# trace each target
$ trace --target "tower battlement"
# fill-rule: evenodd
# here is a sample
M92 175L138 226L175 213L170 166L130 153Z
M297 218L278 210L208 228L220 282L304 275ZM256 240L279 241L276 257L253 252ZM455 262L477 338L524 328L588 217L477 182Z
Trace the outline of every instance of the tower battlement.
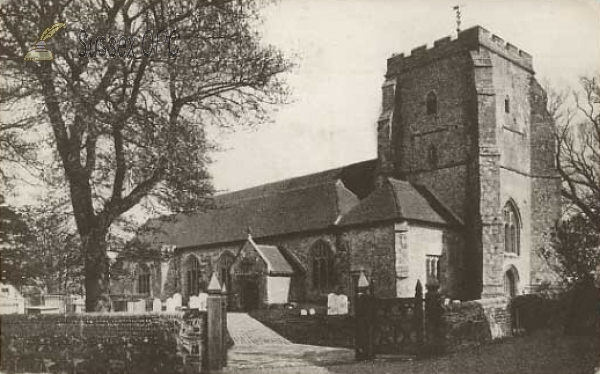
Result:
M453 37L449 36L436 40L432 46L422 45L411 50L410 54L406 55L404 53L396 54L389 58L387 64L387 75L395 75L403 71L409 70L415 67L424 65L432 61L460 51L476 50L482 47L507 59L526 70L533 73L532 55L522 50L480 26L476 26L463 31Z

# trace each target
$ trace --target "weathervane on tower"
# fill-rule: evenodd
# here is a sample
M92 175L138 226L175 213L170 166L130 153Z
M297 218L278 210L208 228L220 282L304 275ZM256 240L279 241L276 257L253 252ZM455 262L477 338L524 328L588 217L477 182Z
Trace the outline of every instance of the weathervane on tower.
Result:
M456 29L457 35L460 31L461 19L461 6L463 5L456 5L452 7L455 12L456 18Z

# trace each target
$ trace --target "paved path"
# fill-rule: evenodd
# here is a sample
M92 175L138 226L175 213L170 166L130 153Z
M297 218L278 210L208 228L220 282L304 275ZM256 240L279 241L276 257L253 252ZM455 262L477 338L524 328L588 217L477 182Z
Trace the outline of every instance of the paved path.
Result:
M224 370L229 373L251 370L278 370L294 367L309 372L313 372L323 366L354 362L354 351L349 349L295 344L286 339L256 320L244 313L228 313L228 330L235 345L228 351L228 367Z
M228 328L230 335L236 346L278 345L291 345L292 343L269 328L260 322L251 317L246 313L228 313L227 318Z

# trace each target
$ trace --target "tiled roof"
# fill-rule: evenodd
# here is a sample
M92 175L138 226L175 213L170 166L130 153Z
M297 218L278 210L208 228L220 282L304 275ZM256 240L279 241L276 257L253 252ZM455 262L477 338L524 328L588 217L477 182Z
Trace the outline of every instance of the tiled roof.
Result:
M153 247L159 247L163 244L174 245L179 248L186 248L201 245L229 242L244 241L249 229L255 238L324 229L333 225L341 214L345 213L360 202L355 194L347 188L341 178L349 174L348 183L362 189L358 176L362 170L371 170L374 166L373 160L317 173L267 184L243 190L215 196L215 208L194 214L179 214L148 221L138 237L142 242L150 242Z
M215 208L199 213L174 215L148 221L136 238L158 249L163 244L184 248L231 242L241 242L245 240L249 229L254 238L259 238L324 229L335 225L346 226L392 219L416 220L438 224L451 224L460 223L458 219L436 199L430 191L403 181L388 178L383 188L371 192L376 161L371 160L344 167L263 185L239 191L215 196Z
M292 267L284 257L280 251L276 246L266 245L259 245L255 243L250 239L249 240L254 247L257 252L265 262L267 265L267 269L270 275L292 275L294 272Z
M389 220L401 220L416 221L446 225L461 224L457 217L447 210L431 192L421 186L416 186L406 181L402 181L391 178L386 178L383 184L364 199L355 207L342 217L337 226L343 227Z

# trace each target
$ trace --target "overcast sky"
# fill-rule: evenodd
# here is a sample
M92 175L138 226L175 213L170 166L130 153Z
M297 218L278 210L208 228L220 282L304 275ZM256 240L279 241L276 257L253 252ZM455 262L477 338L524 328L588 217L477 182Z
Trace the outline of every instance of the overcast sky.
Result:
M298 66L288 79L293 93L293 102L282 107L273 117L273 123L264 125L254 131L220 135L218 140L227 150L214 155L215 163L212 167L216 189L233 190L339 166L375 157L375 122L379 113L380 91L387 60L393 53L405 53L422 44L432 45L434 40L455 33L456 21L452 6L458 4L462 6L462 29L480 25L531 54L538 79L547 80L554 86L576 85L579 76L598 73L600 60L600 0L480 0L476 1L462 0L281 0L265 10L265 22L262 30L265 41L278 47L290 56L298 56Z

